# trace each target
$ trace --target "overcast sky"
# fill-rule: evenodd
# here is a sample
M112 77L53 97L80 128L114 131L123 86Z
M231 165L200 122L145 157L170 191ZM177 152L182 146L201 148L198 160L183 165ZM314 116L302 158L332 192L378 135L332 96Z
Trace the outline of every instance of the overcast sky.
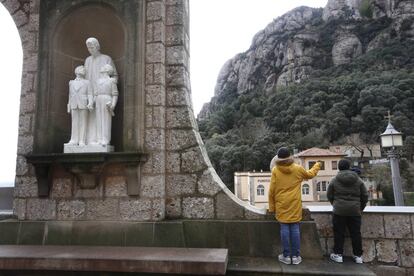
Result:
M1 93L3 98L0 110L0 124L1 128L0 141L0 186L8 186L13 185L14 181L16 157L17 145L18 113L20 93L20 88L22 65L22 50L20 38L18 34L17 29L11 17L5 8L0 3L0 37L2 37L2 41L0 44L0 58L1 64L0 69Z
M322 7L326 5L327 0L291 0L287 1L279 0L190 0L190 54L192 95L195 115L197 115L204 103L209 101L214 93L214 88L219 71L226 61L233 57L238 53L246 51L250 46L253 36L259 31L263 29L275 18L298 6ZM0 67L0 75L3 100L0 110L0 122L2 133L0 137L0 186L10 185L14 182L16 153L17 149L18 111L19 104L22 58L21 43L15 25L6 9L0 3L0 35L3 41L0 45L0 59L3 63Z
M190 46L191 80L194 110L196 116L204 103L209 101L214 94L214 89L218 74L225 62L233 57L237 54L246 51L249 47L255 34L266 27L274 19L299 6L322 7L326 6L327 0L232 0L190 0Z

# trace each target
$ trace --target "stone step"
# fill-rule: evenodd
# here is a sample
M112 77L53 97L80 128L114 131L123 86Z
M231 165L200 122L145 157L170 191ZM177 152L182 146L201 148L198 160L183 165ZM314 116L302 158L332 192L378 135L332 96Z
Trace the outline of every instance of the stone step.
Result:
M298 265L288 265L280 263L276 258L264 258L242 257L231 257L230 256L226 275L237 276L253 276L261 275L266 276L275 275L292 275L299 276L303 275L309 276L313 275L324 276L322 275L331 276L373 276L377 275L363 264L356 264L349 258L344 259L344 263L335 263L327 259L318 260L304 259L302 263Z
M85 246L127 246L150 247L175 247L198 248L227 248L229 256L252 257L276 257L281 246L280 241L280 225L276 220L268 221L218 220L185 220L150 222L87 221L27 221L5 220L0 222L0 244L23 245L62 245ZM315 222L301 222L301 255L306 258L322 258L323 254L319 240Z
M197 275L225 275L228 258L228 249L200 248L173 248L151 247L118 247L96 246L44 246L22 245L2 245L0 248L0 270L9 270L7 271L24 270L31 271L22 275L32 275L36 271L56 271L120 272L159 273ZM17 273L12 275L21 275Z

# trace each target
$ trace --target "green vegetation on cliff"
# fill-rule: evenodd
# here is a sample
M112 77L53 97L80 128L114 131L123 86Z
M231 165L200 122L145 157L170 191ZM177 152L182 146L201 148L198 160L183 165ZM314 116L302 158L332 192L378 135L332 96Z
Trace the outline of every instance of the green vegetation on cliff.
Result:
M227 91L216 97L214 107L207 119L199 121L199 128L214 167L227 185L232 188L234 171L269 170L269 162L274 155L277 148L282 145L301 150L314 146L321 147L334 143L340 143L343 138L353 133L359 133L361 138L367 143L379 142L378 136L386 127L385 115L389 109L394 116L393 125L405 135L406 145L404 151L408 158L412 158L414 149L414 45L411 40L399 36L388 40L385 46L368 51L350 63L338 66L321 66L313 71L308 80L264 92L264 88L240 94L235 91ZM366 39L372 31L366 29L368 25L360 25L359 29ZM375 28L376 24L370 24L370 28Z

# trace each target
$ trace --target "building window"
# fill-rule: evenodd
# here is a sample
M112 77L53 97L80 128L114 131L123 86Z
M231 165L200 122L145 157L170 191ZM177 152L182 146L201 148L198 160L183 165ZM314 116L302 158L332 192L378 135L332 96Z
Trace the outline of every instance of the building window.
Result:
M327 185L329 185L329 182L323 181L319 182L317 182L316 186L316 190L319 192L323 191L327 191Z
M257 188L257 195L260 196L264 196L264 191L265 189L263 185L258 185Z
M302 187L302 194L307 195L309 195L309 185L308 184L304 184Z
M317 161L309 161L308 164L310 170ZM324 161L320 161L321 165L321 170L324 170L325 168L325 163Z
M337 169L338 162L336 161L332 161L332 170L337 170L338 168Z

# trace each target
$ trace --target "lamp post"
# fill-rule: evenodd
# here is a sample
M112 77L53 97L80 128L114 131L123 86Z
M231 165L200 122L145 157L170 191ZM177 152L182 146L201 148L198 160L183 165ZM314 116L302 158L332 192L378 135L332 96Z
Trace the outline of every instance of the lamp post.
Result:
M394 194L395 206L404 206L404 201L401 180L399 166L398 158L398 154L395 147L401 147L403 144L402 137L402 133L395 130L391 123L391 116L388 110L388 116L385 117L388 118L388 125L384 133L380 134L381 140L381 144L383 148L388 148L387 155L390 161L393 189Z

